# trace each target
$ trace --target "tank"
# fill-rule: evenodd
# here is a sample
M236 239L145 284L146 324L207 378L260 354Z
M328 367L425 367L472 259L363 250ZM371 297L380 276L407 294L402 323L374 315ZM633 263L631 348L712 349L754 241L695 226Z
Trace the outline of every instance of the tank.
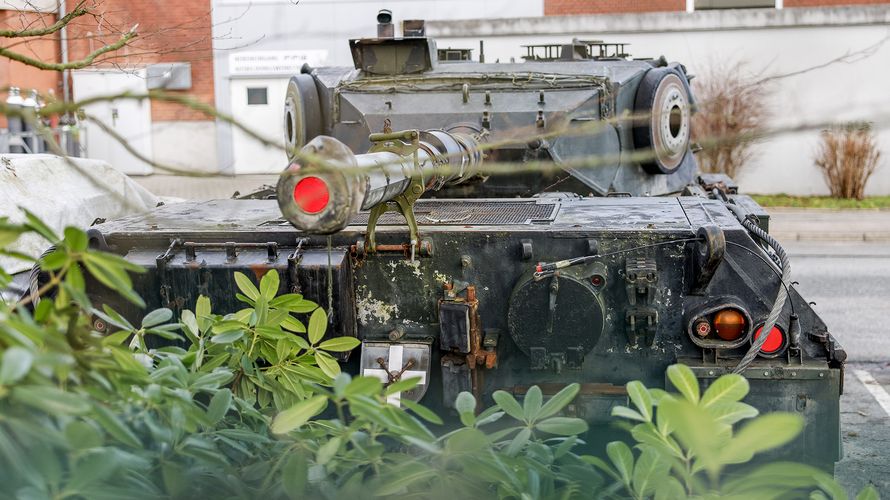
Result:
M377 377L388 383L403 377L420 377L421 385L393 396L393 405L407 398L447 413L459 391L469 391L487 402L494 391L505 390L521 398L533 384L552 396L568 383L581 383L579 398L566 411L590 421L594 432L609 421L610 409L627 401L625 382L641 379L649 387L666 387L665 369L676 362L690 366L704 388L724 373L739 372L748 378L752 389L746 401L761 410L800 413L807 422L800 437L780 450L780 456L830 469L841 454L839 404L846 355L823 322L789 280L790 264L780 245L769 236L769 215L724 176L698 175L688 137L693 100L684 67L661 59L630 60L621 44L577 41L567 44L529 46L525 63L469 62L469 50L437 49L419 21L404 22L404 37L396 38L388 15L382 15L378 38L350 40L355 68L307 68L291 80L284 111L288 158L272 199L221 200L164 205L147 214L103 223L90 230L91 243L149 269L132 279L150 308L192 309L199 294L210 296L215 312L236 312L234 271L257 278L274 269L282 276L280 292L300 292L329 311L328 336L357 336L362 345L340 359L343 371ZM145 314L93 283L90 296L134 319Z

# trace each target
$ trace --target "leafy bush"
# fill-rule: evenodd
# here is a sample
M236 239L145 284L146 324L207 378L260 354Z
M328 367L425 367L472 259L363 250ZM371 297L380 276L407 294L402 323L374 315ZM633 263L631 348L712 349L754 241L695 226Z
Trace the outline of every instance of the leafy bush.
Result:
M484 410L470 393L461 393L456 402L458 421L442 430L442 418L420 404L402 399L403 408L387 404L387 395L413 388L416 378L384 386L378 379L345 375L331 354L356 347L355 338L324 339L326 316L315 304L295 294L278 295L278 275L270 271L256 285L244 275L235 276L245 308L229 315L213 314L210 302L203 297L175 323L168 308L149 312L137 327L107 306L98 311L85 296L84 270L138 304L127 273L138 271L119 257L88 249L84 232L69 227L61 240L32 216L22 226L0 221L0 244L5 245L26 231L38 231L57 245L40 263L50 274L54 298L29 297L0 309L0 498L51 499L186 498L224 496L230 498L329 498L387 496L430 498L683 498L688 496L775 497L804 492L845 498L829 475L797 464L780 464L751 469L742 476L725 475L725 466L744 463L756 453L780 446L799 432L800 419L783 413L756 417L756 410L739 401L747 394L747 382L737 375L723 376L700 396L696 379L686 367L672 366L667 374L679 392L672 394L631 381L626 387L634 408L617 408L614 415L632 423L633 446L610 442L604 458L579 454L588 425L583 420L560 415L580 389L572 383L546 401L538 387L531 387L521 402L502 390L493 394L494 405ZM117 331L103 335L92 328L97 316ZM182 343L153 349L149 337ZM735 434L733 425L747 418L751 420ZM34 301L33 315L25 306Z

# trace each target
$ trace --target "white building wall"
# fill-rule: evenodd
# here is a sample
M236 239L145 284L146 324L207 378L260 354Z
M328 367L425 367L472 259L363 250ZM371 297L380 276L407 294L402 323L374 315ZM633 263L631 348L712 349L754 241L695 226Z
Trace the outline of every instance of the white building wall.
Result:
M823 123L863 119L875 123L884 162L868 184L867 194L890 194L890 94L887 83L890 77L890 8L884 6L822 9L746 10L632 15L552 17L512 20L428 23L428 31L443 46L477 47L479 37L485 39L486 61L520 59L520 45L569 41L573 37L630 43L630 51L635 57L666 55L669 60L683 62L693 74L705 74L713 65L745 63L751 73L766 76L787 74L816 67L851 54L850 58L799 75L778 79L771 84L773 127L809 126L810 130L773 137L757 145L754 158L737 179L746 193L828 194L827 187L813 161Z
M543 0L299 0L213 0L214 79L217 108L226 114L234 111L232 104L242 97L232 94L232 80L240 77L231 74L230 54L240 52L261 53L265 51L323 51L325 55L320 64L331 66L353 66L347 40L354 38L376 36L376 15L380 9L391 9L398 34L403 19L441 20L475 18L543 17ZM252 140L236 136L228 124L217 123L217 157L222 173L255 172L255 165L237 165L233 144L234 140ZM281 119L246 124L267 138L283 139L283 114ZM287 76L270 73L267 77L270 88L286 85ZM286 161L285 154L281 151L281 165L275 171L283 167ZM254 80L263 76L253 73L248 76Z

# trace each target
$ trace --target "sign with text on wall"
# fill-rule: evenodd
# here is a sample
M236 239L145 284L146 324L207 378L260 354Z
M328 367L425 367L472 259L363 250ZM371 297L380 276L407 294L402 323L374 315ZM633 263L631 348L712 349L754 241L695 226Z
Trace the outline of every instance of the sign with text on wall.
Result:
M307 63L313 67L322 65L327 58L328 50L272 50L268 51L249 51L237 52L229 54L229 75L235 77L252 76L283 75L292 75L300 72L301 67Z

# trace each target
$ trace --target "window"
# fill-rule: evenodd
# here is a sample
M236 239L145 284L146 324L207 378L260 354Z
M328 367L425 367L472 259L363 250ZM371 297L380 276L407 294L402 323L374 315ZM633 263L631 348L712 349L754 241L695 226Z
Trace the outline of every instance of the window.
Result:
M259 88L247 88L247 105L268 105L267 87L261 87Z

